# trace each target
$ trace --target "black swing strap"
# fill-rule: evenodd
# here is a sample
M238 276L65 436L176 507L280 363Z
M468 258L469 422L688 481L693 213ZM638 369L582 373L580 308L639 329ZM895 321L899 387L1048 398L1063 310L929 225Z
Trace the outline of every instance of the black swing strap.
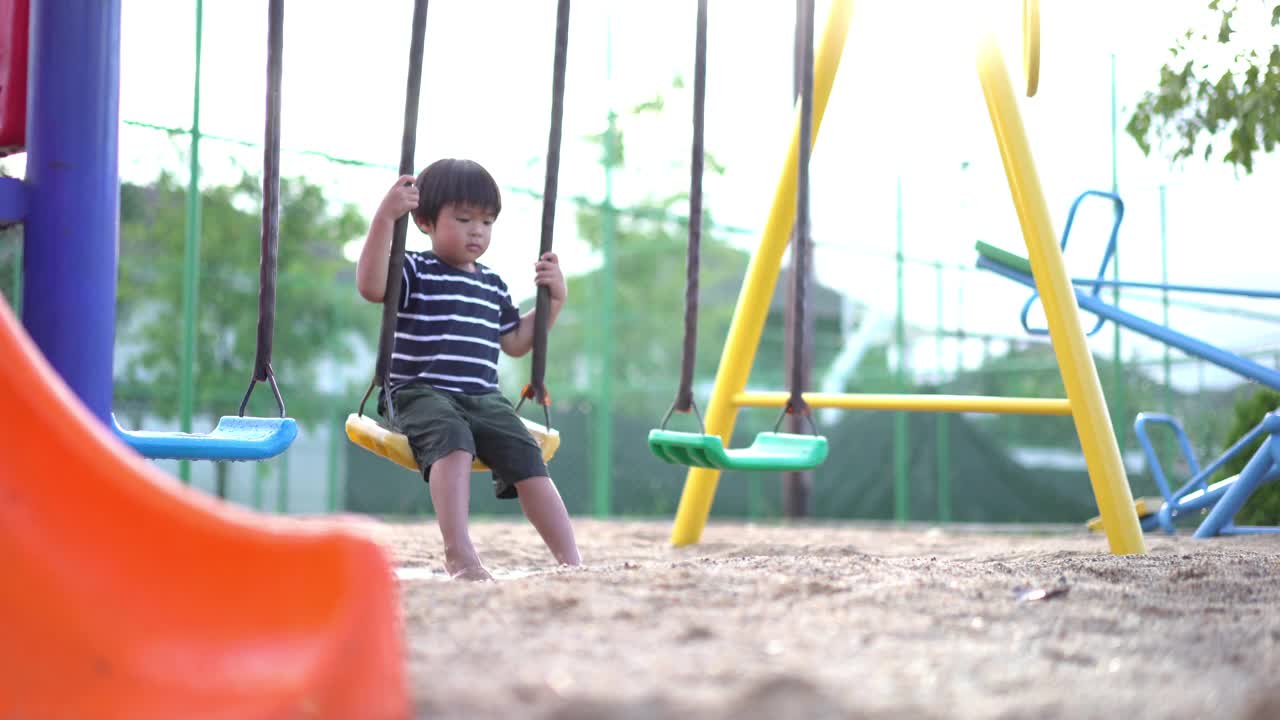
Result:
M795 312L791 370L789 382L789 398L777 425L788 414L802 415L812 424L811 411L803 397L804 339L810 236L810 162L812 139L813 105L813 24L814 0L802 0L796 5L801 14L797 19L800 44L800 95L801 103L798 157L797 196L792 263L795 280L793 284L793 303Z
M394 223L391 249L388 264L377 360L374 377L360 404L359 414L364 415L364 406L373 390L380 385L383 389L388 419L394 428L396 421L389 379L390 364L395 342L395 327L401 290L408 219L407 213ZM399 170L401 176L413 174L416 143L416 132L421 84L428 0L415 0L406 95L405 100L402 146Z
M699 283L700 249L703 221L702 192L702 179L704 172L704 145L705 89L707 44L707 0L698 0L695 48L692 154L691 161L687 250L684 331L680 383L672 406L663 419L662 426L664 430L672 413L693 411L697 417L701 433L705 434L705 428L693 397L692 386L696 360L696 353Z
M543 204L539 258L552 250L561 142L569 25L570 0L559 0L557 10L552 97L552 111L549 136ZM550 298L548 287L537 287L530 383L522 390L517 409L529 398L543 406L547 426L550 426L549 409L550 399L545 386Z
M262 217L258 315L255 362L251 381L239 407L239 415L243 417L252 392L257 382L268 382L271 388L281 417L286 417L286 410L271 365L275 312L278 248L280 167L280 126L283 49L284 0L269 0L266 111L262 200Z

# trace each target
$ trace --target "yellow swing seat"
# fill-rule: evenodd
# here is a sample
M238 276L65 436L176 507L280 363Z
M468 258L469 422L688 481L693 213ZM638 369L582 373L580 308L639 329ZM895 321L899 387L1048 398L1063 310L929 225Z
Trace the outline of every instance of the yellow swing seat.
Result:
M348 437L355 444L373 453L415 472L420 471L409 444L406 436L389 429L369 416L353 413L348 415L345 426ZM549 461L554 455L560 444L560 435L557 430L529 421L521 416L521 420L540 447L544 461ZM477 458L472 465L472 472L482 472L490 469Z

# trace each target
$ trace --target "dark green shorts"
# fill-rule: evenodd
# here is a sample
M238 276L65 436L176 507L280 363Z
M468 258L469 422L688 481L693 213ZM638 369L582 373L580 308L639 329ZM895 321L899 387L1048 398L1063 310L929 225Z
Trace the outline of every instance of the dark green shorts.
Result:
M492 471L495 496L504 499L517 498L515 483L528 478L549 475L540 447L525 428L509 400L499 392L480 394L453 393L436 389L421 382L414 382L393 391L399 431L406 435L425 480L430 482L430 466L454 450L463 450L485 463ZM380 398L379 411L385 418L385 406Z

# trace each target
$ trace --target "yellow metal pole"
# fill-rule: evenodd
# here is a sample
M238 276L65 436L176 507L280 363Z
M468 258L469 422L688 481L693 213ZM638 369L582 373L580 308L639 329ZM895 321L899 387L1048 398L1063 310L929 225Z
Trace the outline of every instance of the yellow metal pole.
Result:
M1056 238L1007 69L993 35L983 38L978 54L978 72L1029 255L1036 286L1043 301L1052 342L1067 393L1094 492L1112 554L1145 554L1146 547L1097 372L1079 321L1079 311Z
M1071 403L1066 399L918 394L877 394L819 393L803 393L806 403L813 408L833 408L859 410L886 410L948 412L967 412L1067 416L1072 415ZM789 397L787 392L745 392L734 395L733 402L738 407L784 407Z
M799 108L788 151L758 249L752 256L735 310L706 413L705 426L708 433L719 435L727 445L732 434L737 412L731 398L744 389L750 372L795 216L799 145ZM853 0L834 0L815 54L812 140L815 144L842 54L853 9ZM676 515L671 538L672 545L681 546L698 542L711 508L719 476L719 471L706 468L690 468Z

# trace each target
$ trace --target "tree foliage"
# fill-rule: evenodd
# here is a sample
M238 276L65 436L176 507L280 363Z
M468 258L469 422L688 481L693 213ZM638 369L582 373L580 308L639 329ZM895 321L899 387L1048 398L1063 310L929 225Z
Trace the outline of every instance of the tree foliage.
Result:
M1158 87L1144 95L1125 128L1146 155L1157 146L1175 162L1200 153L1207 160L1214 155L1218 136L1226 134L1228 146L1222 153L1222 161L1251 173L1257 152L1272 152L1280 138L1280 2L1269 2L1269 27L1259 43L1252 33L1240 33L1233 23L1240 23L1240 3L1212 0L1208 5L1217 28L1212 31L1188 29L1171 49L1172 59L1161 68ZM1227 62L1210 62L1215 55L1229 55ZM1245 7L1246 13L1257 8Z
M20 282L18 275L21 271L22 230L20 225L12 225L5 227L0 227L0 294L16 314L20 305L19 293L20 289Z
M555 345L587 351L611 344L613 376L626 382L618 388L621 402L649 415L663 411L671 403L680 377L685 295L687 222L670 212L674 197L640 210L633 208L624 213L593 206L579 209L578 220L581 235L597 248L602 246L607 213L613 213L615 254L612 289L605 287L606 277L602 270L569 279L572 312L563 313L555 329ZM717 239L713 232L705 232L702 239L695 378L706 380L714 375L747 259L746 254ZM551 384L590 391L584 381L595 377L586 367L553 366ZM613 338L603 337L599 299L605 291L614 293ZM598 358L598 352L582 352L582 357Z
M349 357L352 333L368 333L369 323L351 291L350 270L341 253L342 245L362 232L365 223L352 206L332 211L320 188L300 179L281 181L276 311L272 365L290 416L313 422L328 412L319 391L321 361ZM177 417L183 325L182 309L185 189L164 174L149 186L125 184L121 189L120 271L117 328L116 395L119 408L166 417ZM252 376L258 321L261 187L257 179L246 175L236 185L205 188L202 192L202 236L200 244L195 369L195 413L215 416L235 413ZM269 416L277 413L271 390L258 384L247 412Z
M624 210L600 204L581 204L576 214L578 233L592 252L602 256L609 226L612 230L613 264L612 283L603 269L568 278L569 301L552 334L546 386L559 397L594 398L603 346L612 347L612 372L620 411L650 417L659 416L671 405L680 377L686 278L688 180L677 188L655 186L645 200ZM709 380L714 374L748 258L747 254L730 246L716 230L710 211L704 208L701 254L696 380ZM628 170L624 129L635 128L638 134L646 131L645 123L658 120L666 108L666 98L661 92L652 99L634 106L603 132L585 138L600 148L602 165L612 171ZM613 333L605 337L601 307L605 293L613 293ZM688 167L688 146L673 146L672 157L657 164ZM706 178L724 172L722 166L707 152L704 171ZM697 395L697 401L705 405L706 395ZM679 77L671 87L683 87Z

